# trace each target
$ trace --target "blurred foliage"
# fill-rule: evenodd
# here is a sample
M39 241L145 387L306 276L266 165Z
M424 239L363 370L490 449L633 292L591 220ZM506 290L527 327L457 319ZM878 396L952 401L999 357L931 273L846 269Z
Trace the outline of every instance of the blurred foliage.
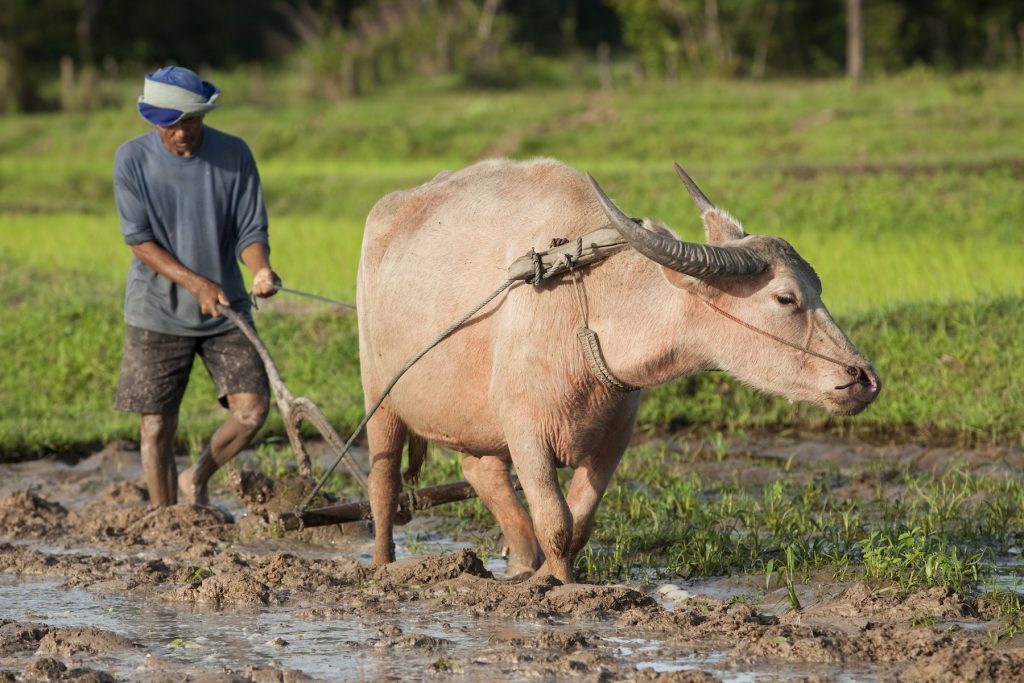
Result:
M831 76L843 73L846 56L846 0L421 0L180 0L172 5L114 0L4 0L0 5L0 112L29 111L58 107L96 108L112 101L96 91L120 73L140 74L164 63L179 63L199 70L249 68L257 79L262 67L284 67L304 77L297 97L327 101L364 94L386 83L455 74L472 86L513 87L551 81L550 58L571 64L566 82L574 81L580 64L595 61L595 49L606 46L613 61L625 65L632 81L673 81L688 75L751 76ZM918 0L873 0L864 4L865 53L868 73L889 73L913 67L944 69L987 68L1024 68L1024 5L1017 0L986 0L974 3ZM63 69L64 89L75 87L76 97L52 89ZM253 86L254 99L261 99L261 87Z

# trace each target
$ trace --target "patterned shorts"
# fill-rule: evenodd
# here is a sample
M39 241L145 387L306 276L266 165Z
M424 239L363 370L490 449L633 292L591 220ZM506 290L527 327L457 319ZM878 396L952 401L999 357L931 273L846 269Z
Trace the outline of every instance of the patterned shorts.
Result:
M198 354L201 358L216 387L221 404L227 407L227 396L239 393L269 394L268 380L264 366L255 348L242 332L236 328L224 333L206 337L186 337L151 331L126 325L122 366L114 407L120 410L149 414L176 414L189 380L194 358Z

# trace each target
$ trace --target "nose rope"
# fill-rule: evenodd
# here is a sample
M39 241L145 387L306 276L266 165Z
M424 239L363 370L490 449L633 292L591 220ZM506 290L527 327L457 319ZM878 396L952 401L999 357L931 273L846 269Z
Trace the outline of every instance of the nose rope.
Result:
M838 390L846 389L856 384L862 384L869 387L871 382L861 378L861 369L855 366L826 355L796 344L755 326L733 315L722 309L709 300L701 296L697 295L699 299L715 312L736 323L767 338L806 354L811 355L844 368L848 375L854 378L851 382L834 387Z

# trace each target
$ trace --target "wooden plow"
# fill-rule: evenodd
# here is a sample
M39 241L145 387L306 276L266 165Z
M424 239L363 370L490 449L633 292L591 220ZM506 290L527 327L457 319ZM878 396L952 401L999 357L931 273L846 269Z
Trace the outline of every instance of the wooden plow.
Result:
M296 458L299 474L309 482L314 483L311 461L299 428L304 421L312 424L368 496L369 490L366 476L348 452L344 441L331 425L321 410L307 398L293 396L284 384L268 350L247 320L229 307L218 305L218 310L229 319L246 335L257 351L265 367L285 428L291 446ZM310 509L297 508L294 512L280 513L274 519L287 530L297 530L307 527L324 526L372 519L369 502L364 500ZM401 492L396 524L404 524L410 520L414 511L427 509L444 503L466 500L477 496L466 480Z

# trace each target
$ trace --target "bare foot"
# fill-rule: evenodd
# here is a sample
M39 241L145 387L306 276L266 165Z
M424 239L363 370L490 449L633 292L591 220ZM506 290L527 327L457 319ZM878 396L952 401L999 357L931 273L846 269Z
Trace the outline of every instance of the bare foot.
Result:
M195 481L195 472L196 466L193 465L181 473L178 478L178 492L180 501L184 503L205 506L209 506L209 500L206 485L198 485Z

